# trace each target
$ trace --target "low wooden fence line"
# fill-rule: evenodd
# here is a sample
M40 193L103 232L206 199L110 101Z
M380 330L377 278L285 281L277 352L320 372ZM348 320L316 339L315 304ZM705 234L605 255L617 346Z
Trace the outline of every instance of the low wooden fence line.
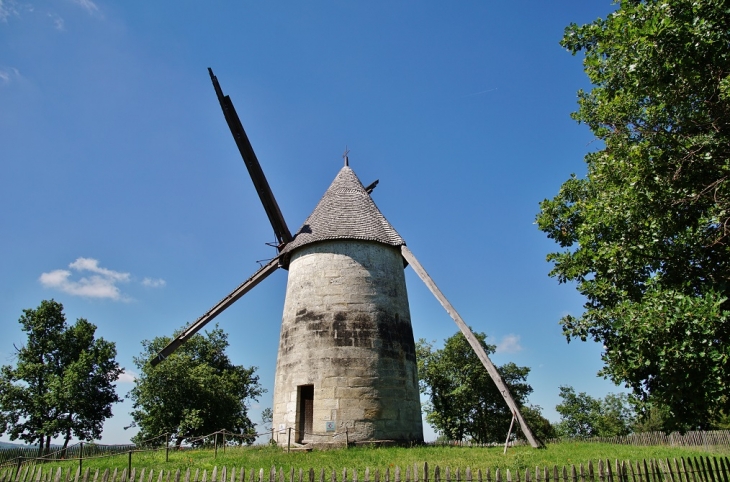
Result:
M210 474L205 470L187 468L186 472L165 470L141 469L138 473L135 468L110 471L106 468L101 474L98 469L92 474L89 468L85 470L67 468L64 473L61 467L55 469L44 466L31 466L20 470L6 469L0 472L0 482L333 482L545 482L729 482L730 460L726 457L686 457L678 459L656 459L636 461L618 461L600 460L583 464L558 467L537 467L533 469L503 470L499 469L470 469L430 467L428 463L415 464L404 469L387 467L384 471L366 469L360 474L357 470L293 469L286 471L273 467L269 470L236 468L214 467Z
M542 441L547 444L554 444L576 442L601 443L638 446L664 446L687 447L704 447L717 446L730 447L730 430L717 430L713 431L689 431L683 434L678 432L667 433L661 432L655 432L635 433L623 436L603 437L575 437L553 438ZM448 440L427 443L431 445L455 446L490 447L505 444L501 443L475 443L468 441L460 441ZM520 439L508 442L513 446L528 445L525 440Z
M77 443L67 447L65 451L55 446L52 452L46 454L41 457L37 456L39 451L39 447L20 447L0 450L0 464L4 464L8 462L14 463L16 459L44 459L50 461L56 461L62 459L92 458L101 455L113 455L127 452L136 448L134 444L122 445L108 445L85 443Z
M676 432L669 433L659 432L636 433L624 436L606 437L592 437L569 439L550 439L546 443L557 443L575 440L579 441L641 446L655 446L659 445L668 446L730 446L730 431L726 430L716 430L714 431L689 431L683 434Z

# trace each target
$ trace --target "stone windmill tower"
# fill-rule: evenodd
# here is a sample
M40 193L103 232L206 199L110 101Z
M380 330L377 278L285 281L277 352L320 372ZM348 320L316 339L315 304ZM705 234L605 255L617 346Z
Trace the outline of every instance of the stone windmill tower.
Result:
M401 237L380 212L370 196L377 182L365 187L350 168L345 154L345 164L303 226L292 237L229 97L224 96L216 78L208 69L226 119L277 237L279 254L186 329L150 362L156 366L207 323L274 271L281 267L289 271L277 363L274 395L273 424L282 433L294 433L293 441L323 445L334 442L341 443L343 433L349 442L392 441L402 443L423 442L423 435L414 342L405 282L404 269L409 263L456 322L494 380L530 443L535 447L539 446L496 369L470 330L423 269Z

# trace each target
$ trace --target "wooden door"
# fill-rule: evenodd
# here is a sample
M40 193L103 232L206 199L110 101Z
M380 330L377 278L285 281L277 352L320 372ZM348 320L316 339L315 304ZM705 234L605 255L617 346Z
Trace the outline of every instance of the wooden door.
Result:
M299 396L298 417L299 424L297 441L300 443L305 439L310 440L313 428L313 407L314 389L313 385L303 385L298 387Z

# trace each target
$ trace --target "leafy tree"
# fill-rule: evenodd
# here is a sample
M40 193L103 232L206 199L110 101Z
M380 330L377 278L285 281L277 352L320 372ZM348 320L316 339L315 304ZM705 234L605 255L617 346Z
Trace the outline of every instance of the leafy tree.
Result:
M530 405L519 408L525 421L532 431L535 437L539 440L545 441L558 437L558 433L552 423L542 415L542 408L538 405ZM519 439L525 440L524 434L521 430L512 428L518 440Z
M451 440L461 441L467 439L480 443L504 441L513 415L493 381L462 333L458 332L446 340L443 348L434 350L433 345L422 339L418 341L416 348L420 390L430 398L425 407L426 419L431 426ZM497 368L518 406L524 405L528 394L532 392L532 388L525 381L530 370L526 367L519 367L513 363L508 363ZM488 354L494 353L495 346L486 344L484 332L474 334Z
M594 398L584 392L576 393L572 386L561 386L559 395L563 401L555 407L562 419L556 426L556 431L560 436L569 437L586 437L597 436L606 437L626 435L632 432L635 417L627 395L623 393L615 394L610 393L603 399Z
M104 420L112 416L111 405L122 400L116 395L114 384L122 370L117 363L115 344L101 338L95 339L96 326L84 319L78 319L74 325L68 327L61 303L52 300L42 302L38 308L25 310L19 321L28 337L26 344L16 350L17 362L15 367L8 365L0 368L0 429L14 440L19 438L28 443L39 442L41 455L47 448L52 437L63 435L65 449L72 435L82 440L100 439Z
M141 375L135 380L135 386L127 396L132 399L134 409L131 413L134 423L141 430L133 439L137 444L168 432L174 437L178 446L185 440L189 440L224 429L241 434L254 435L254 425L247 416L249 400L256 400L265 390L260 386L258 376L254 375L256 367L247 368L233 364L224 352L228 346L227 335L216 326L212 331L194 335L163 362L153 367L147 362L172 340L168 337L158 337L150 341L142 341L143 352L133 360ZM251 437L247 443L252 443L255 437Z
M564 249L546 257L554 266L550 274L562 282L575 282L579 292L587 298L582 316L565 316L561 321L567 340L592 338L605 346L601 375L630 388L640 402L663 410L663 429L708 428L720 412L730 413L730 311L730 109L730 18L728 2L721 0L624 0L608 17L583 26L567 26L561 45L574 54L584 52L584 69L594 87L590 92L578 91L578 110L572 117L588 125L603 147L586 155L587 176L567 179L555 198L541 202L537 226Z

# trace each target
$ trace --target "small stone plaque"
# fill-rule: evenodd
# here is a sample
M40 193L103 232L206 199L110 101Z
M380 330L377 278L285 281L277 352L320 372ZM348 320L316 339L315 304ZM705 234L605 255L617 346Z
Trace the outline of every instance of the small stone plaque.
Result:
M326 421L326 432L335 432L336 426L336 422L334 421Z

